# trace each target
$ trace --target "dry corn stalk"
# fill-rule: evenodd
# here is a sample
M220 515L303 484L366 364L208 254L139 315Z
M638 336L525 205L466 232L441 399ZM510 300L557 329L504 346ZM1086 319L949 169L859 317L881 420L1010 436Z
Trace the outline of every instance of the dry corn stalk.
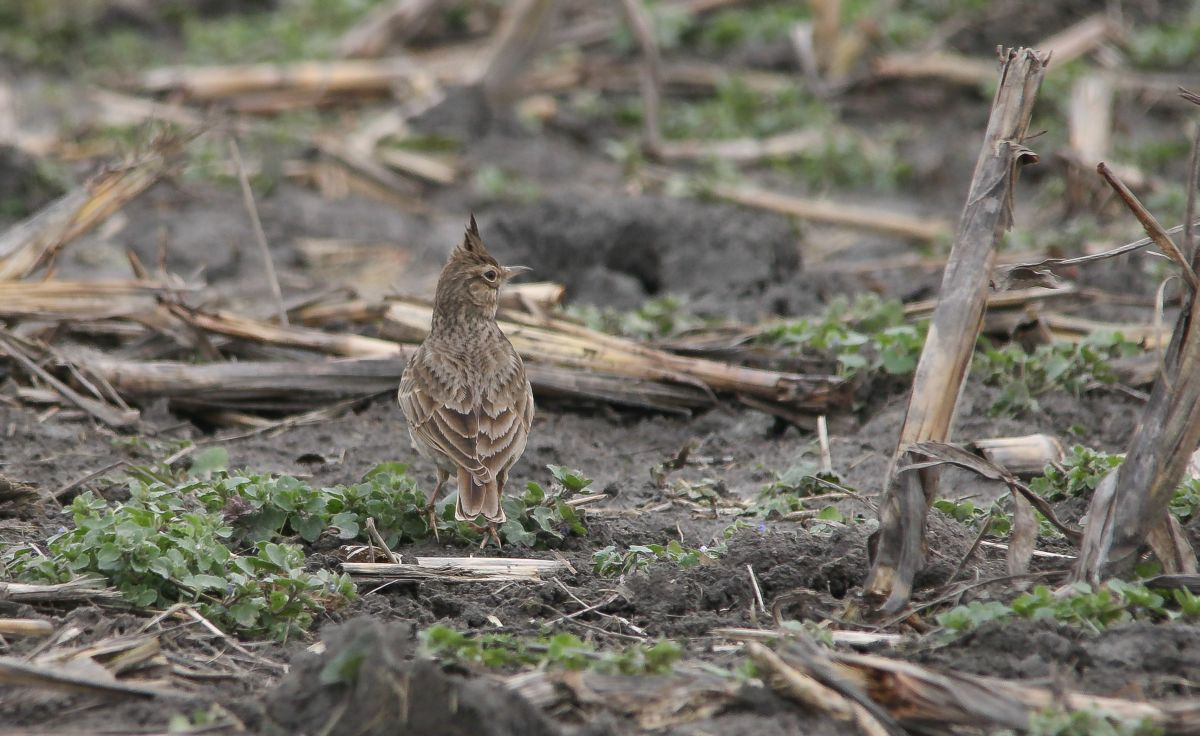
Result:
M1031 49L1020 49L1008 51L952 253L943 276L940 296L914 376L912 392L880 506L880 528L875 556L863 592L872 602L884 602L883 609L894 613L906 605L910 597L913 579L922 562L926 516L937 491L940 471L935 467L919 467L925 457L912 448L925 441L947 442L959 394L965 379L988 300L989 281L1000 236L1010 226L1013 189L1021 165L1037 158L1021 144L1029 124L1034 102L1045 69L1046 59Z
M794 374L763 370L675 355L622 338L600 333L564 320L541 320L510 312L501 315L499 325L528 363L557 365L646 379L671 381L710 390L745 394L802 409L820 411L839 402L845 383L836 377ZM385 320L403 331L405 339L415 341L427 335L432 316L432 306L415 300L399 300L391 302L385 312Z
M378 57L392 44L402 44L412 39L424 29L433 14L442 4L441 0L397 0L379 7L342 36L338 45L338 55L344 58L365 58Z
M192 135L167 138L154 146L153 150L134 162L102 171L83 186L69 192L37 213L10 228L0 236L0 281L22 279L53 260L64 246L105 220L124 205L144 192L169 170Z
M1153 216L1103 163L1096 167L1143 226L1160 250L1175 259L1191 289L1186 291L1174 331L1147 404L1131 438L1123 464L1100 482L1089 505L1089 519L1074 577L1097 584L1101 580L1131 572L1144 546L1149 543L1167 573L1196 573L1197 557L1178 520L1170 513L1169 504L1200 441L1200 294L1196 268L1200 266L1200 248L1184 254ZM1190 172L1189 199L1194 197L1198 171ZM1193 146L1193 167L1200 158L1200 136ZM1186 229L1184 249L1190 248Z
M526 361L534 387L551 393L580 395L645 406L695 407L710 404L713 390L748 395L802 409L821 411L836 407L846 399L847 384L834 376L811 376L761 370L671 354L624 339L597 332L564 320L535 317L506 310L500 323ZM385 323L401 342L358 335L336 335L305 327L279 325L226 314L210 314L171 304L171 312L199 330L266 344L303 348L339 356L363 358L397 358L398 369L428 332L433 310L428 304L412 300L391 302L383 312ZM366 304L353 303L349 314L365 317L374 313ZM628 390L617 388L624 382Z
M1062 461L1065 455L1061 442L1053 436L1044 434L1033 434L1019 437L1004 437L976 440L970 444L978 453L991 462L1015 474L1022 475L1040 474L1050 464Z
M144 91L154 93L178 92L190 99L207 101L267 92L297 92L312 95L375 95L392 94L407 86L426 88L431 84L426 72L406 58L388 58L375 60L306 61L278 64L271 63L221 66L176 66L154 69L142 74L137 85Z
M92 321L139 315L154 311L158 297L170 291L191 290L170 288L150 282L140 281L102 281L92 282L51 280L38 282L9 281L0 283L0 317L11 318L61 319Z

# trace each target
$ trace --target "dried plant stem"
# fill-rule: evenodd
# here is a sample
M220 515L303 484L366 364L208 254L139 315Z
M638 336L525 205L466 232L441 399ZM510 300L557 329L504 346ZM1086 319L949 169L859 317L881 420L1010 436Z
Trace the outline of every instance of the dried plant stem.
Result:
M654 22L641 0L621 0L621 5L630 28L641 49L643 63L641 69L641 89L644 111L643 119L646 150L652 154L658 151L662 143L660 123L661 110L662 63L655 35Z
M1154 216L1147 210L1130 190L1104 162L1097 164L1097 172L1105 179L1142 225L1150 238L1159 249L1179 266L1185 279L1194 291L1200 284L1190 261L1177 246ZM1189 221L1185 220L1185 233Z
M338 45L338 55L344 58L373 58L383 54L390 43L403 43L413 38L422 31L435 10L442 5L441 0L396 0L378 8L344 34Z
M244 203L251 221L255 237L263 262L268 282L277 307L279 322L284 325L288 325L288 317L274 264L243 161L236 140L230 136L229 141L230 154L236 169Z
M1079 560L1073 572L1074 579L1094 582L1131 572L1142 548L1149 543L1167 573L1195 573L1198 561L1183 529L1169 510L1170 500L1183 477L1192 454L1200 443L1200 300L1196 272L1199 259L1194 249L1185 254L1131 192L1102 164L1097 168L1137 218L1160 249L1178 263L1189 286L1166 354L1162 359L1159 374L1121 466L1103 479L1092 497ZM1189 169L1189 199L1195 196L1195 168ZM1200 156L1200 136L1193 151L1193 167ZM1195 213L1189 201L1188 225Z
M515 97L517 79L528 67L541 47L543 38L555 9L556 0L515 0L507 5L503 19L494 39L486 66L478 80L489 102L493 107L500 108L510 103Z
M902 609L909 600L913 578L922 562L926 515L936 493L940 474L936 467L912 467L924 458L911 450L912 445L930 440L942 442L948 439L955 408L982 322L998 239L1011 223L1012 190L1021 164L1037 159L1022 145L1047 59L1030 49L1009 50L970 189L927 338L915 374L908 409L888 476L880 513L880 529L876 554L864 588L864 597L893 613Z

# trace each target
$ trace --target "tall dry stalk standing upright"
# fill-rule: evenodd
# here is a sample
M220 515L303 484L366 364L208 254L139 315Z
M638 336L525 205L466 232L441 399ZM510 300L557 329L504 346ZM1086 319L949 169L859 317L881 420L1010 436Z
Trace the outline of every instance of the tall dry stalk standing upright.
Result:
M885 601L884 609L893 613L903 607L910 598L913 579L922 562L926 515L937 491L940 474L938 468L906 469L925 458L910 449L913 444L928 441L945 442L949 437L953 415L982 323L998 239L1011 225L1012 194L1020 166L1037 158L1023 143L1047 59L1030 48L1006 51L989 122L951 254L943 276L939 300L915 374L911 395L880 509L881 523L873 563L864 586L864 596L871 601Z

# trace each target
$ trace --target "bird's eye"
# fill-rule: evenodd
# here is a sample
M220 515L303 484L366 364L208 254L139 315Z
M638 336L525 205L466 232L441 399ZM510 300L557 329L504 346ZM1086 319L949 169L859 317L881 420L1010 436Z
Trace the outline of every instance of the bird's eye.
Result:
M482 276L486 281L491 282L495 282L498 276L497 271L490 269L483 272Z

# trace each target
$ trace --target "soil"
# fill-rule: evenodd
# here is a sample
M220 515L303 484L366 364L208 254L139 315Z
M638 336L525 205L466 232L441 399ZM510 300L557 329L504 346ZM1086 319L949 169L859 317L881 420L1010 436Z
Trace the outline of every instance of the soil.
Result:
M729 520L673 502L649 471L695 440L690 462L669 480L712 481L732 497L751 498L776 474L812 455L814 436L731 402L687 418L590 405L540 403L528 447L512 477L545 480L548 463L579 467L609 496L614 513L589 516L587 538L570 538L558 552L575 570L543 584L398 584L363 592L348 608L333 613L301 641L256 646L238 675L195 680L180 701L118 701L26 690L0 694L0 729L162 731L171 715L191 714L217 702L249 732L267 734L630 734L643 732L630 716L600 711L586 724L572 708L545 712L507 691L487 672L444 669L417 655L415 632L436 622L469 631L541 634L548 623L614 593L609 606L553 626L613 646L607 617L620 616L647 636L681 640L688 658L733 667L736 656L715 645L714 627L769 625L772 608L784 619L838 621L854 606L868 567L868 539L875 526L873 507L905 412L905 385L882 380L863 387L854 413L833 420L831 451L835 469L861 496L836 502L850 522L812 525L772 520L721 539ZM786 218L707 201L627 192L621 169L587 139L548 127L532 133L510 121L465 114L480 103L464 93L416 123L431 130L448 121L472 133L462 154L468 170L494 164L537 183L543 194L531 202L496 202L466 184L429 193L424 212L412 213L363 197L334 200L283 182L258 203L284 291L294 297L347 282L366 290L428 293L470 210L477 214L485 240L501 261L533 265L537 278L565 283L570 301L626 309L659 295L684 295L696 314L744 320L813 314L836 295L870 291L905 300L936 295L941 273L931 269L833 270L827 266L912 253L911 243L796 224ZM1194 696L1200 628L1179 624L1134 624L1094 634L1048 622L992 623L945 646L918 636L892 654L932 665L1125 697ZM153 264L164 242L168 270L209 283L208 306L265 313L265 285L237 188L185 180L159 185L124 209L115 226L87 235L63 254L58 277L127 277L126 247ZM3 474L53 493L118 459L145 462L148 442L214 439L214 429L163 404L142 408L146 421L138 443L71 415L47 413L17 399L7 365L0 365ZM381 461L409 461L421 483L433 483L435 470L412 452L403 418L391 396L378 398L319 424L225 440L232 466L295 475L318 485L352 482ZM928 173L918 189L898 195L900 208L953 219L958 215L986 116L986 101L974 94L937 93L933 104L895 96L894 113L922 128L914 152L937 151L915 168ZM962 396L955 433L962 440L1084 428L1080 443L1112 452L1124 448L1143 404L1136 396L1103 388L1076 396L1046 396L1039 414L1006 419L989 416L997 392L972 378ZM841 727L751 683L736 693L723 710L658 730L668 734L838 734ZM687 569L661 563L617 581L592 574L592 553L609 545L664 543L671 538L691 547L724 543L728 551L716 560ZM136 632L148 624L148 615L92 606L17 605L0 600L0 616L37 616L79 631L73 645ZM1031 41L1072 22L1096 3L1028 16L1008 2L987 27L955 33L952 44L966 51ZM935 512L930 518L927 564L917 581L917 600L949 582L974 540L975 532ZM334 274L307 263L295 240L320 236L386 243L396 257ZM0 504L0 546L44 539L70 523L60 506L23 500ZM1081 274L1082 284L1136 296L1153 295L1157 281L1126 264L1103 263ZM48 198L44 183L20 164L0 167L0 193L33 210ZM163 649L190 661L229 653L229 644L213 638L202 648L167 629ZM975 552L957 580L1004 576L1003 553L985 548ZM942 495L957 498L1000 492L965 473L947 471ZM868 89L846 103L848 119L877 113L880 91ZM1149 320L1150 308L1125 306L1083 316ZM103 476L77 485L62 501L85 489L113 496L121 489ZM424 543L398 552L465 555L475 551ZM0 648L6 656L29 656L39 643L15 638ZM361 658L356 678L330 680L337 663ZM768 611L756 613L753 574ZM768 48L757 64L779 64ZM631 513L657 499L657 511Z

